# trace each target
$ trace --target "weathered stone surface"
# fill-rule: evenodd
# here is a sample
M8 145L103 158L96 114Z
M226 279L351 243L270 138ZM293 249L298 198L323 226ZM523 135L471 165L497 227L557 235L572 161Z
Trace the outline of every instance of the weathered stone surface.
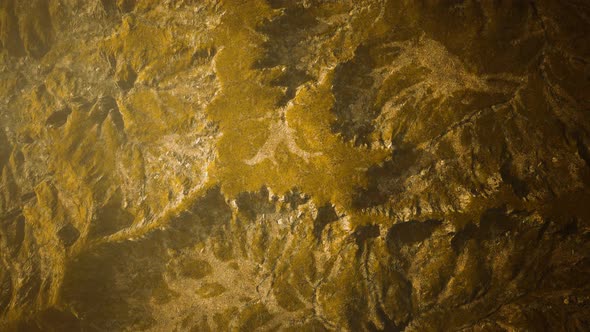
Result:
M590 324L590 85L590 7L585 0L478 1L168 0L4 0L0 2L0 330L13 331L506 331L585 331Z

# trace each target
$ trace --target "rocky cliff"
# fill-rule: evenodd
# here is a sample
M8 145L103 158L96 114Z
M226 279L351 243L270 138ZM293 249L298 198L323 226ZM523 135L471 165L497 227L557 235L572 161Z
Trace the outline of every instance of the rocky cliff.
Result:
M590 4L583 0L480 1L470 0L200 0L1 0L0 13L0 329L10 331L132 331L585 331L590 325L590 40Z

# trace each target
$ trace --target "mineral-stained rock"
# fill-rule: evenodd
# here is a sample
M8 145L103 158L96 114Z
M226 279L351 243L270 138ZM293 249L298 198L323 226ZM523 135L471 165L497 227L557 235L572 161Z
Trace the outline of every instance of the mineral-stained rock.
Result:
M0 331L586 331L590 325L590 93L590 5L584 0L487 1L321 0L30 0L0 0Z

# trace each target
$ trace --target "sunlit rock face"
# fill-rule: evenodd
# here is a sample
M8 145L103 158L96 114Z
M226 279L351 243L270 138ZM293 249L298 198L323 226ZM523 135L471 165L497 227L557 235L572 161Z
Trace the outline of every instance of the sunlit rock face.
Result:
M2 0L0 10L0 331L507 331L585 331L590 325L590 25L590 5L584 0L491 1L320 0Z

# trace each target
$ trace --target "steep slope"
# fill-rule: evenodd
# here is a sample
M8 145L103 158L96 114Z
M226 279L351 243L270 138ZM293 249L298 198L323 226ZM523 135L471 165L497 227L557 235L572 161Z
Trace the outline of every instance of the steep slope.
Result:
M168 0L5 0L0 8L0 329L22 331L192 331L259 330L440 331L583 330L590 325L590 127L590 41L590 6L583 0L477 1Z

